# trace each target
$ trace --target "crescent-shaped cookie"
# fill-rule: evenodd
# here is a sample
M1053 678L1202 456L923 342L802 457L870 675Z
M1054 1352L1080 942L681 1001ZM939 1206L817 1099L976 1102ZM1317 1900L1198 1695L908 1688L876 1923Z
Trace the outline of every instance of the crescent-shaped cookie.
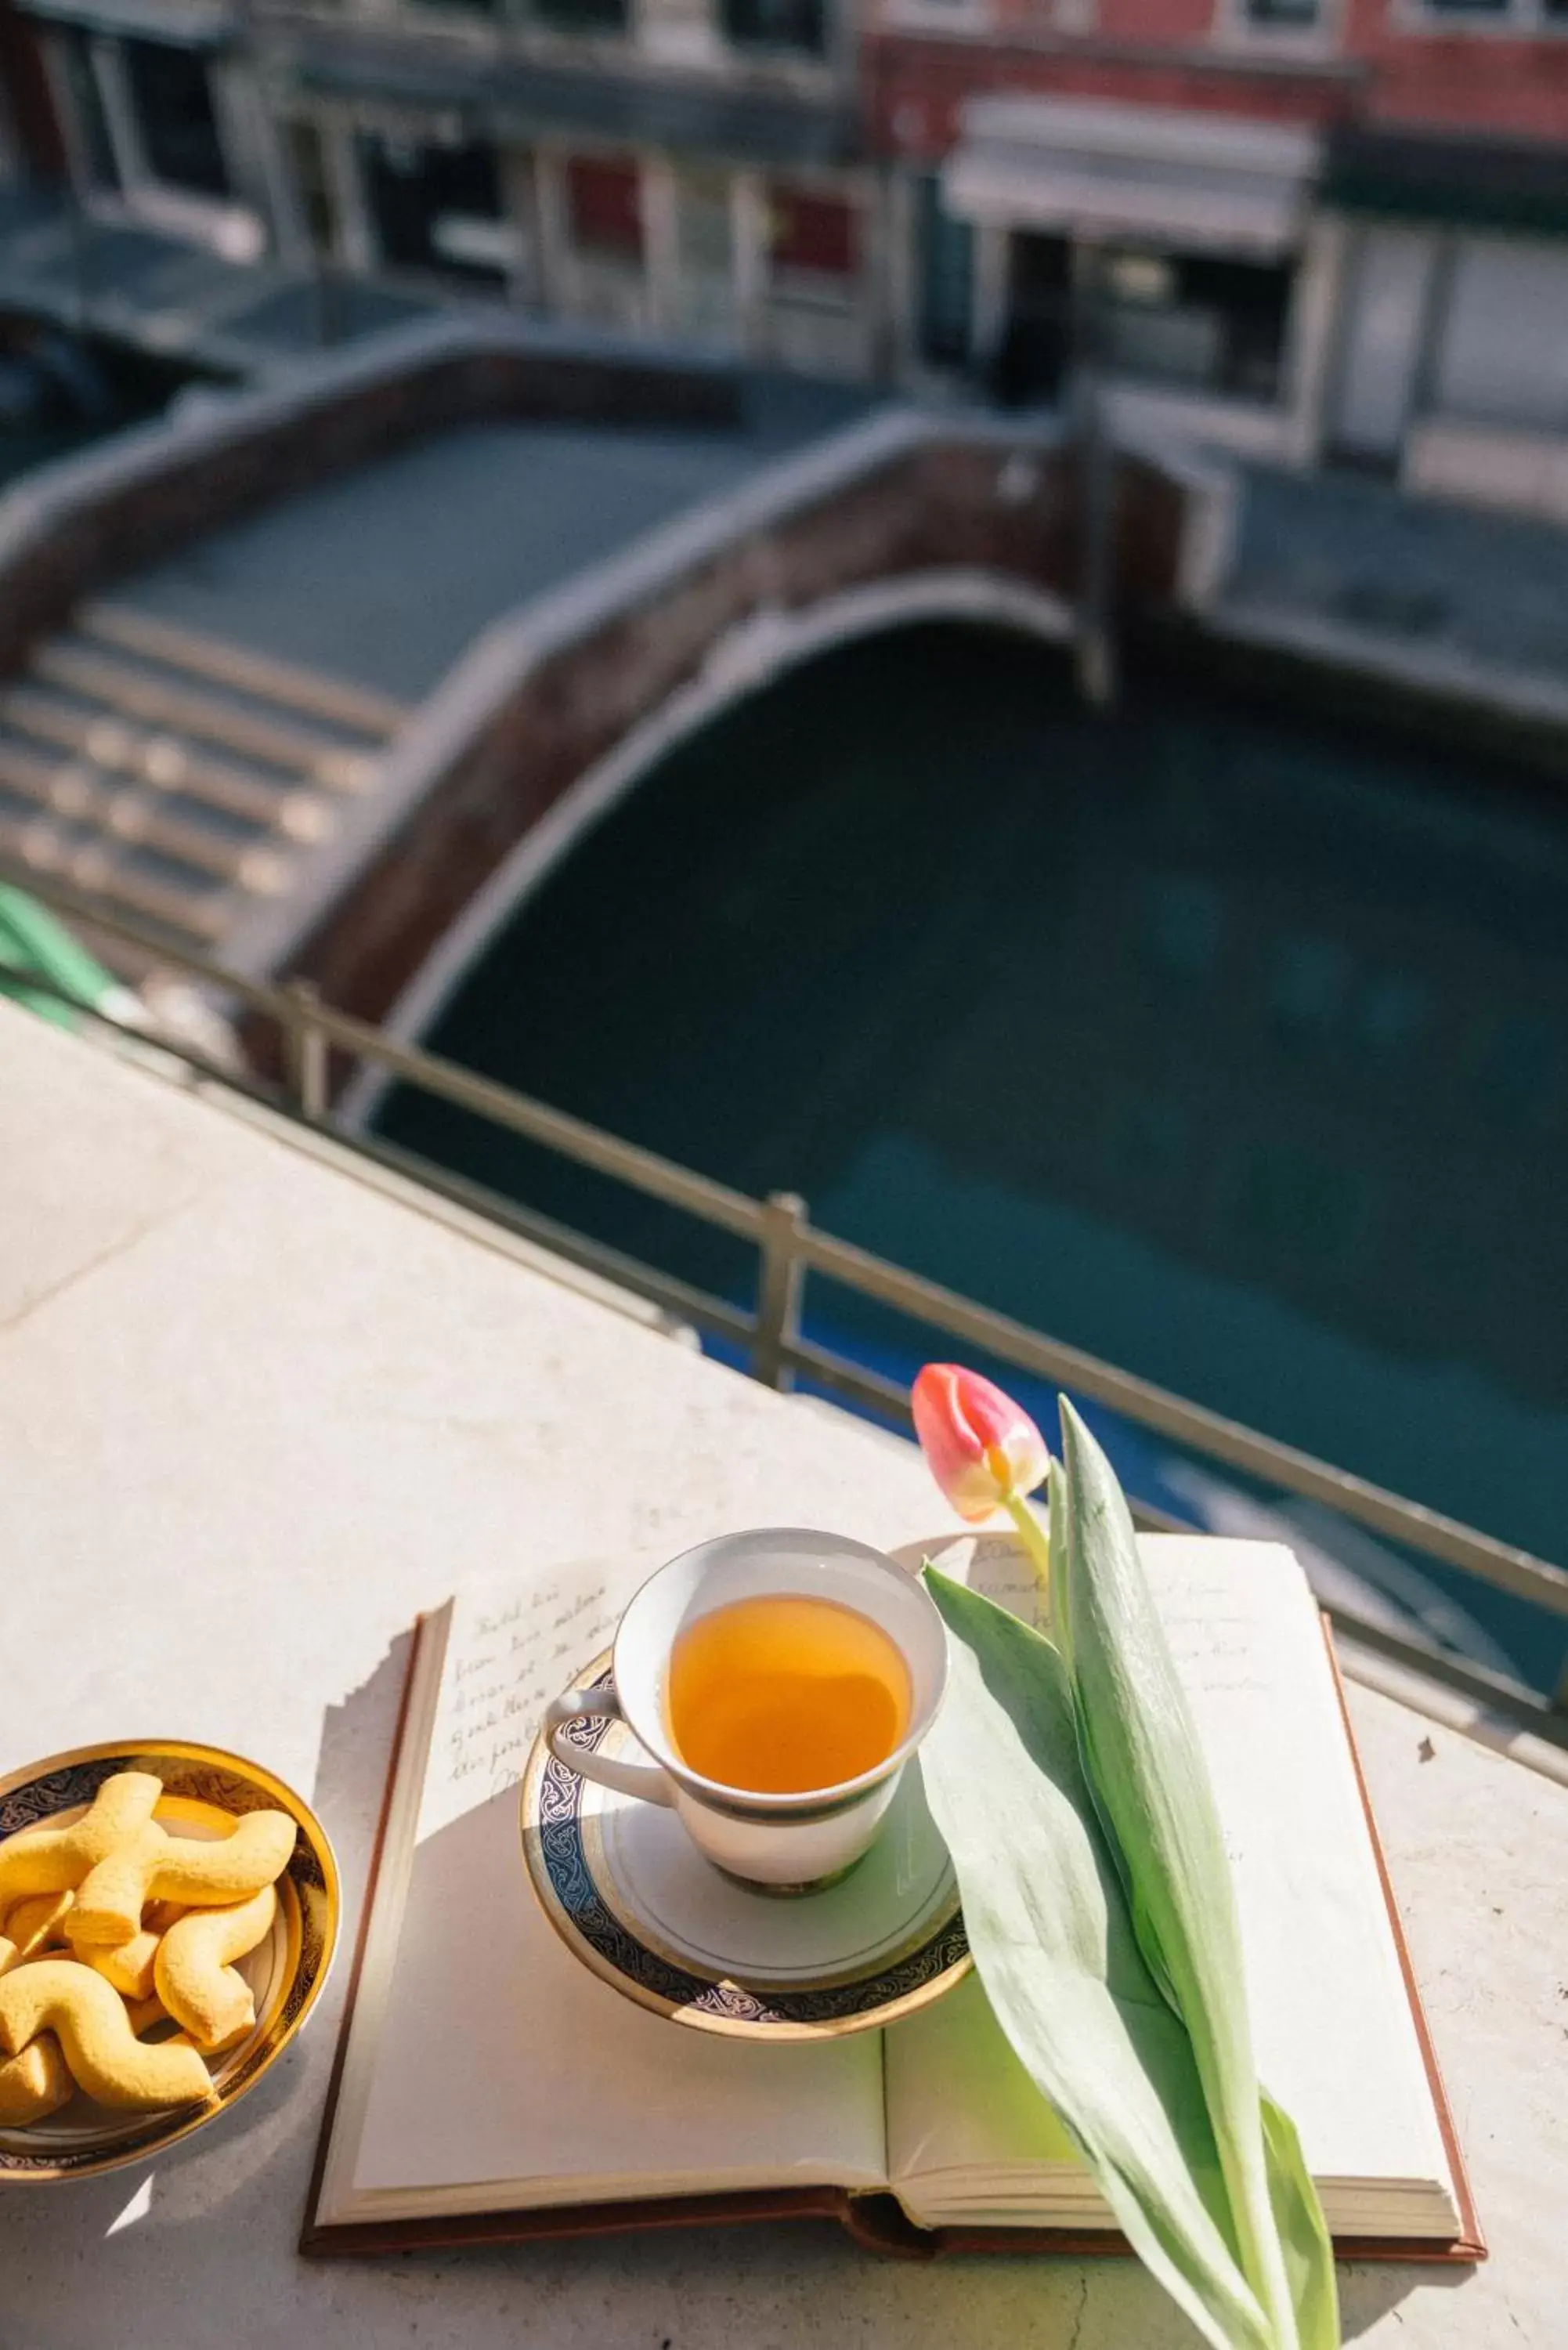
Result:
M152 1810L164 1793L161 1781L148 1773L127 1771L104 1781L87 1813L66 1827L20 1831L0 1843L0 1913L26 1896L67 1890L80 1885L91 1869L128 1838L138 1837L151 1823ZM128 1939L128 1933L104 1938L118 1940ZM140 1924L139 1911L128 1932Z
M74 2082L56 2037L47 2033L30 2042L19 2054L0 2062L0 2126L23 2127L62 2107L73 2095Z
M0 2048L16 2056L41 2033L55 2033L75 2083L102 2105L130 2110L145 2110L214 2101L216 2090L202 2057L189 2043L146 2043L136 2040L122 2000L99 1973L74 1960L46 1959L15 1969L0 1980Z
M232 1906L269 1884L280 1874L294 1851L297 1830L291 1815L271 1809L243 1814L228 1836L213 1840L168 1835L151 1820L99 1859L79 1886L72 1919L72 1939L76 1945L123 1944L139 1931L144 1905L152 1900L175 1900L192 1907Z
M113 1945L78 1944L73 1938L71 1945L73 1954L93 1967L124 1999L139 2002L151 1996L154 1987L156 1960L161 1937L143 1928L123 1943Z
M52 1950L64 1948L68 1940L68 1920L75 1897L70 1890L28 1897L16 1903L5 1917L5 1932L18 1948L18 1963Z
M192 1909L165 1933L158 1946L155 1974L157 1991L167 2009L202 2051L212 2054L234 2044L251 2030L256 2019L252 1989L231 1962L256 1947L270 1929L276 1909L276 1895L270 1883L243 1903L223 1909Z
M4 1933L0 1935L0 1974L45 1952L67 1947L66 1920L75 1898L71 1891L29 1896L13 1905L6 1915Z

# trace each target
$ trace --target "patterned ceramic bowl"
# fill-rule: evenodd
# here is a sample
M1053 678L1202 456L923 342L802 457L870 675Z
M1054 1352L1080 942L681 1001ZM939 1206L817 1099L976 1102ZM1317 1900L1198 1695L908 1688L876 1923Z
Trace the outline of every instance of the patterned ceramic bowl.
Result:
M264 1808L286 1811L297 1824L295 1851L277 1885L278 1910L269 1937L240 1964L255 1997L256 2023L244 2041L212 2059L217 2101L207 2108L131 2114L111 2112L78 2093L59 2111L26 2127L0 2129L0 2180L51 2181L99 2174L160 2151L223 2114L265 2074L302 2026L327 1979L338 1931L341 1904L337 1864L322 1826L300 1798L263 1767L218 1748L173 1741L128 1742L88 1746L57 1755L0 1780L0 1838L44 1822L62 1826L87 1809L104 1780L123 1770L152 1773L166 1789L154 1815L174 1833L197 1836L223 1835L233 1815Z

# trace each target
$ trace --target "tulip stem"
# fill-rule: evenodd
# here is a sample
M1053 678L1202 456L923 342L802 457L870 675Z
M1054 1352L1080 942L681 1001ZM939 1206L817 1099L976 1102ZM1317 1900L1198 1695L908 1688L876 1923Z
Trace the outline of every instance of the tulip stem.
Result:
M1051 1576L1050 1544L1047 1529L1024 1496L1014 1494L1007 1497L1004 1504L1019 1533L1033 1566L1044 1606L1048 1608Z

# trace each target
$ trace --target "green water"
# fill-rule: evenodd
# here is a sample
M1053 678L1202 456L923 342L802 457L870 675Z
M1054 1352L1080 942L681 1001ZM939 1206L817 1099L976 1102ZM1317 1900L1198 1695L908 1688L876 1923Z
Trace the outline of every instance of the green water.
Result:
M1060 656L1023 640L959 626L905 630L831 654L734 710L670 756L556 871L483 957L431 1035L437 1049L746 1190L798 1189L820 1223L1225 1412L1553 1558L1568 1553L1568 1230L1562 1183L1568 1115L1568 804L1496 768L1146 671L1108 720L1081 710ZM397 1096L381 1121L400 1140L691 1277L745 1296L750 1259L726 1243L436 1105ZM874 1357L898 1357L901 1334L827 1292L813 1315Z

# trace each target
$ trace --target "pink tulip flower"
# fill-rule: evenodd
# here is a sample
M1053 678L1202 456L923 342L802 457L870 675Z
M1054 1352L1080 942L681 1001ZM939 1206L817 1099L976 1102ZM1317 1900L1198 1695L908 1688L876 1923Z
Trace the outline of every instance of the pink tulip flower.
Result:
M1013 1519L1044 1581L1048 1566L1045 1532L1025 1498L1046 1479L1049 1451L1034 1421L1004 1391L981 1375L951 1364L929 1364L919 1372L911 1392L915 1429L929 1467L946 1497L962 1517L976 1523L1001 1507Z
M1050 1455L1034 1421L996 1385L978 1374L950 1364L928 1364L919 1373L913 1387L912 1404L917 1434L935 1479L960 1515L974 1523L1034 1490L1046 1476Z

